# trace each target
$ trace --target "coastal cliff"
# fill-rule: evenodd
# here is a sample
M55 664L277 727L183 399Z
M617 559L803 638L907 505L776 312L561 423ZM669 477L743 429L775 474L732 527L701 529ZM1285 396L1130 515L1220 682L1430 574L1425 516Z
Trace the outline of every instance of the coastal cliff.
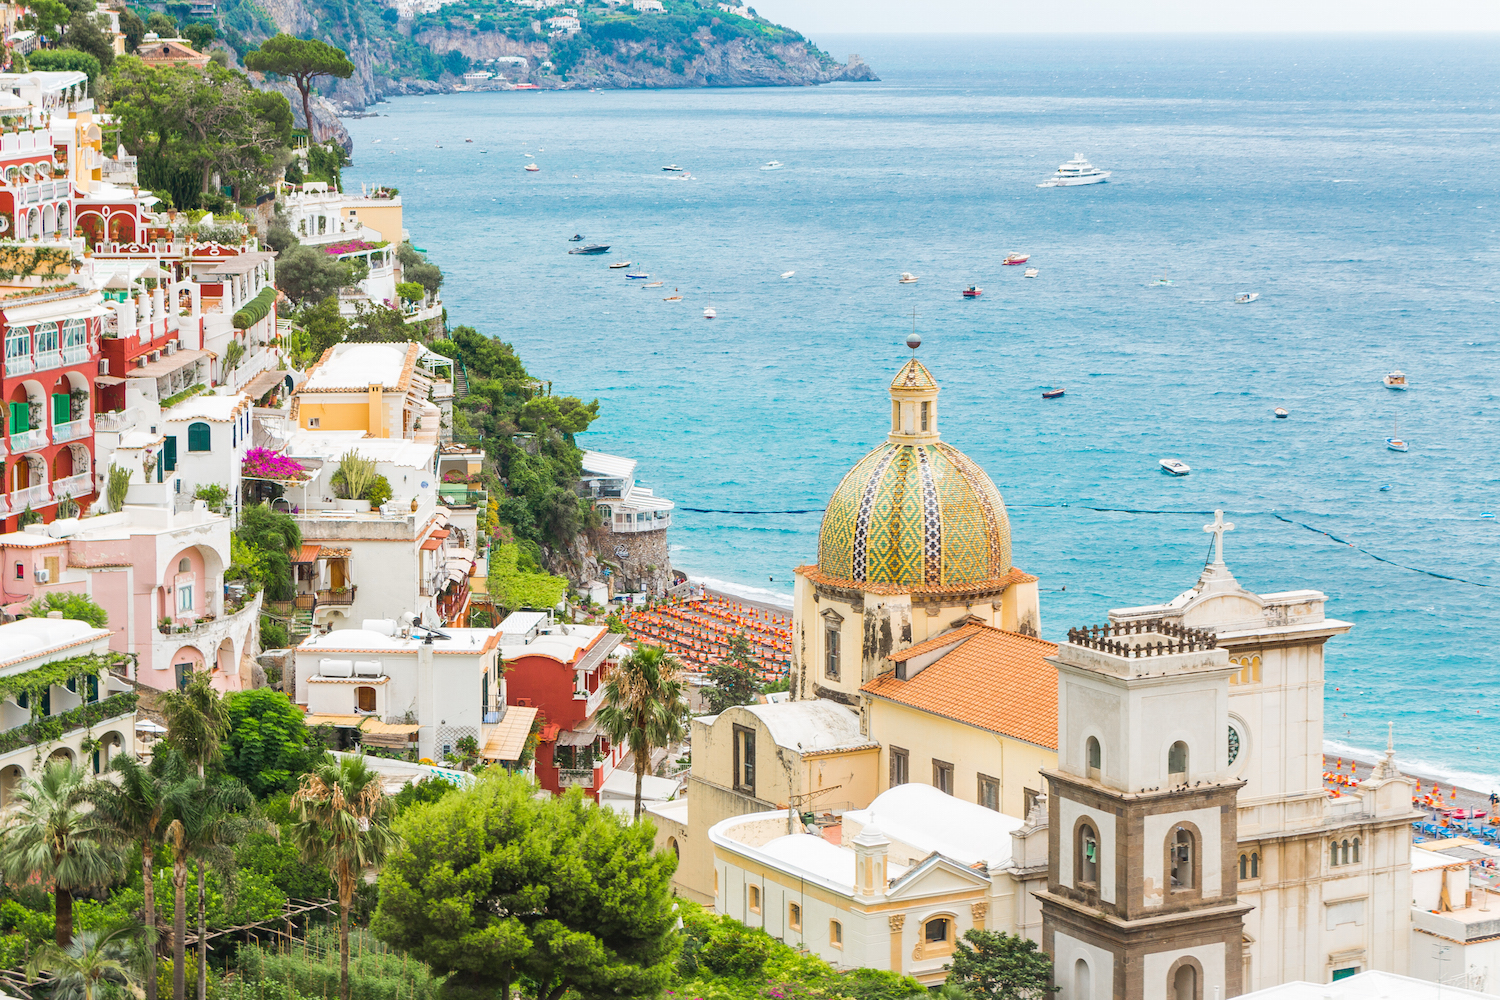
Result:
M760 18L752 8L697 0L583 0L576 6L525 6L505 0L457 0L413 15L411 6L387 7L373 0L257 0L261 27L226 36L240 57L275 30L322 39L345 50L356 69L350 80L318 79L318 92L327 102L314 110L314 130L319 136L343 140L332 113L357 113L386 96L446 92L461 90L793 86L878 80L874 70L855 55L842 64L795 31Z

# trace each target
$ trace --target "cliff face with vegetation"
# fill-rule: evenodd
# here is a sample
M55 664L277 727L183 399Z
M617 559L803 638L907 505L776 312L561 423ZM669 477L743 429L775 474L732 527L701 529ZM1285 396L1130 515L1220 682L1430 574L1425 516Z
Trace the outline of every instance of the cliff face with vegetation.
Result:
M357 71L349 81L318 80L320 92L336 106L361 109L386 95L434 92L469 86L491 89L523 84L549 89L574 88L796 86L878 79L863 62L839 63L795 31L763 20L741 6L736 13L720 9L714 0L663 0L662 12L636 12L630 5L596 0L559 0L559 6L535 9L506 0L460 0L408 19L376 0L230 0L239 13L230 43L241 55L275 30L323 39L346 50ZM471 69L491 72L496 79L476 84L462 79ZM564 14L563 1L577 17L577 28L550 19Z

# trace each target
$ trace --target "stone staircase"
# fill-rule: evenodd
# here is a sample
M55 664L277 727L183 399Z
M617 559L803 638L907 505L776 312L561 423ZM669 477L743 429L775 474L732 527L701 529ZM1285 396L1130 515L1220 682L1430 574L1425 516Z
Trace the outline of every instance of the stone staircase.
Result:
M462 398L470 394L465 366L460 355L454 367L454 392L455 398Z

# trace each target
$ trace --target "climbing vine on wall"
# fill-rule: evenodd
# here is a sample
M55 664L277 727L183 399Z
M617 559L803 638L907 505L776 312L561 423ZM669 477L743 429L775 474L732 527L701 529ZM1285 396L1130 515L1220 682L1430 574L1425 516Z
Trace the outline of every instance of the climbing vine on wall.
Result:
M64 273L82 266L82 260L74 256L70 249L59 247L30 247L16 242L0 242L0 282L35 276L46 265L52 265L45 270L48 274Z
M112 665L124 662L120 657L103 654L89 654L82 656L50 662L40 667L16 675L0 676L0 699L19 700L19 696L28 696L31 710L34 715L39 711L40 695L52 686L65 687L69 681L87 677L98 677L107 672Z

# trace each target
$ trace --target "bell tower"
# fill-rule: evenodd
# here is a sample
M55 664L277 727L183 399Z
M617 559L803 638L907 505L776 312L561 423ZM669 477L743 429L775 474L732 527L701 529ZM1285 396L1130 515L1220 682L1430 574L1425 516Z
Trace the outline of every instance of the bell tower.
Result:
M1243 917L1250 907L1239 904L1234 869L1237 847L1236 796L1243 783L1231 774L1223 735L1228 725L1229 676L1234 667L1211 633L1161 619L1071 630L1051 662L1058 668L1059 766L1048 772L1049 866L1047 889L1042 893L1043 946L1053 959L1059 1000L1208 1000L1241 994Z

